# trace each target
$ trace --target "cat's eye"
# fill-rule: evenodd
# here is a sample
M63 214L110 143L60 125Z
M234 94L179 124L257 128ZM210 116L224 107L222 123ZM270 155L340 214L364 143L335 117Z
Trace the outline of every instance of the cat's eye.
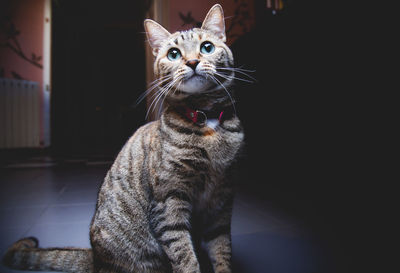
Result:
M215 46L210 42L208 41L206 41L202 43L200 49L201 53L206 54L210 54L214 52L215 48Z
M175 61L181 58L182 55L181 54L180 50L176 48L173 48L169 49L169 50L167 54L167 58L172 61Z

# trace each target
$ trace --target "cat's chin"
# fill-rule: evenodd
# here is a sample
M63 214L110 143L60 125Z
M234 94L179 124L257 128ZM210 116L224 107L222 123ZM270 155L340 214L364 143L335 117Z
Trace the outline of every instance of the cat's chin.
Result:
M212 85L208 79L201 75L192 75L191 77L182 81L179 85L179 90L184 93L188 93L191 94L204 92L208 90Z

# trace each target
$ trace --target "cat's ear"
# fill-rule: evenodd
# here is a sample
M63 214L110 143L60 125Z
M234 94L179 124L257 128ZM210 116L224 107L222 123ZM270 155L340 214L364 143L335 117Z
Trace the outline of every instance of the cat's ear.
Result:
M169 38L171 34L163 27L161 25L154 21L150 19L146 19L144 22L144 26L149 43L153 50L153 54L156 56L158 52L159 49L164 41Z
M209 11L206 16L202 24L201 29L207 30L212 32L215 34L224 42L226 41L225 29L224 14L221 5L217 4L215 4Z

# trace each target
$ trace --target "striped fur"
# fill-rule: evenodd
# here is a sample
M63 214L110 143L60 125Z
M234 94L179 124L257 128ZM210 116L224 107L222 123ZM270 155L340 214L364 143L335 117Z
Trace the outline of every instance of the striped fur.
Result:
M93 272L93 263L92 252L90 249L70 248L50 248L46 249L38 248L38 240L33 237L29 237L20 240L13 244L6 254L3 259L4 264L12 268L21 270L42 271L54 271L77 272Z
M227 174L241 147L244 136L240 122L235 114L227 116L214 128L194 123L177 110L184 106L211 110L235 106L230 94L231 78L220 79L217 85L211 77L189 84L200 88L185 91L180 88L191 78L183 76L187 59L199 58L199 69L203 69L212 75L217 66L230 68L233 64L232 54L224 42L223 14L220 5L216 5L209 11L202 28L170 34L155 22L146 20L145 26L156 55L155 72L158 77L171 76L167 82L158 82L160 90L181 74L179 81L170 85L171 91L160 95L167 105L160 118L139 128L122 149L105 178L99 192L96 208L90 228L91 249L39 249L35 239L28 238L18 241L10 248L5 257L5 263L13 268L33 270L53 270L71 272L95 272L188 273L199 273L201 268L197 257L198 247L202 246L207 251L215 273L231 272L231 246L230 227L233 198L232 182ZM181 48L182 60L178 63L168 62L165 54L171 46ZM214 54L203 56L199 53L199 47L204 40L211 41L216 47ZM157 37L165 40L156 41Z

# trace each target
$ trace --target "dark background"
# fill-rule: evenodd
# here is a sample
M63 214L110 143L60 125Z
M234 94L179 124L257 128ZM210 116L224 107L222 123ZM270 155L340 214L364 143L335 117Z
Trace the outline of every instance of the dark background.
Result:
M99 157L113 157L119 150L128 138L139 126L145 123L145 104L136 105L136 101L140 94L146 90L145 61L143 20L150 1L118 1L112 4L108 1L58 1L53 4L53 29L52 42L53 48L52 79L54 91L51 103L52 129L51 136L52 142L51 151L53 155L68 157L86 156Z
M383 254L385 262L380 261L382 253L387 253L384 244L391 225L386 223L393 217L389 211L394 198L389 196L387 173L381 170L385 158L377 153L380 133L376 128L378 100L371 99L376 91L370 82L367 62L372 53L364 54L367 47L362 38L368 27L364 20L364 9L360 6L344 6L336 1L321 1L311 3L303 1L288 1L287 9L273 17L263 7L263 1L256 1L257 21L255 29L238 40L232 47L237 64L256 69L254 76L258 81L252 85L240 84L237 89L238 110L246 132L246 146L241 166L241 181L251 187L255 196L261 196L305 224L312 232L318 242L326 248L340 272L380 272L385 268L390 268L390 255ZM376 21L372 15L366 20ZM373 39L373 33L369 33L369 39Z

